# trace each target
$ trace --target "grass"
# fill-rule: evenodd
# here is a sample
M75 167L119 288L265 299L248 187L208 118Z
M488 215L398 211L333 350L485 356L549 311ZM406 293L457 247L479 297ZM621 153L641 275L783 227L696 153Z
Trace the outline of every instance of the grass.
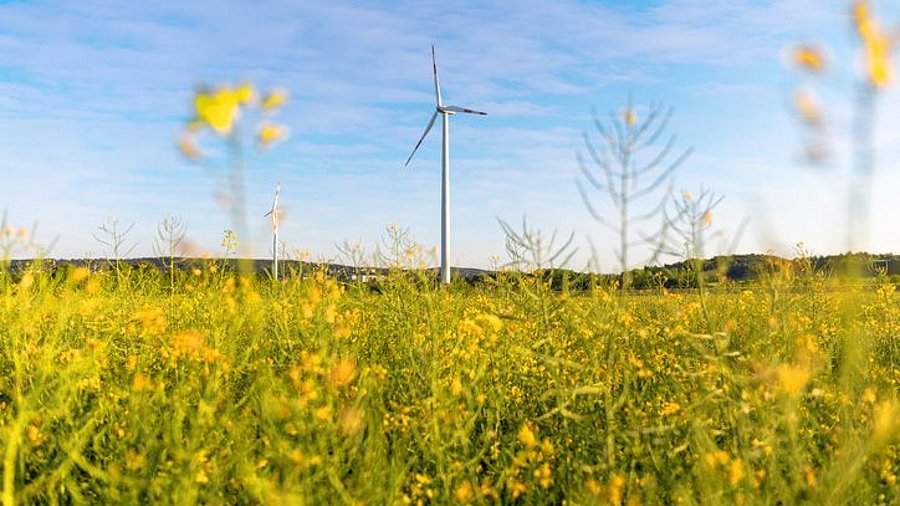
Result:
M625 296L607 286L577 294L550 292L538 277L510 274L487 286L439 288L423 275L391 274L377 293L318 276L281 280L240 278L212 262L171 279L157 270L91 272L82 267L55 274L32 269L20 277L0 276L0 440L3 450L3 504L17 503L442 504L452 503L595 504L898 504L898 454L900 297L890 283L836 291L823 279L776 271L745 291L717 286L704 295L664 292Z

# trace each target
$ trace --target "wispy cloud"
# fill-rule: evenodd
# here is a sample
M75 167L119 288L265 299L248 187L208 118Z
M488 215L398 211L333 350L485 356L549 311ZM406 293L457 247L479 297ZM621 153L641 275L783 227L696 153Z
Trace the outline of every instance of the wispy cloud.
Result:
M486 265L486 252L503 249L494 216L514 217L525 213L549 228L572 228L606 241L581 207L573 183L581 132L590 129L590 106L615 110L632 90L640 101L659 98L679 106L673 129L699 153L679 176L686 181L705 181L738 199L747 186L731 182L757 177L741 160L756 152L758 165L789 170L793 126L783 119L783 80L778 55L785 43L798 37L826 33L843 34L844 2L797 0L706 2L683 0L643 3L527 0L486 4L479 2L296 2L285 0L265 3L212 1L129 4L102 1L0 4L0 172L17 183L0 187L0 205L26 220L39 217L46 232L61 235L60 254L77 255L90 248L89 231L105 214L121 214L141 223L145 234L164 211L186 215L196 237L212 250L228 218L213 203L214 187L201 171L177 158L171 145L188 113L191 88L201 82L213 84L247 78L264 87L282 85L291 89L292 101L279 118L292 127L292 137L272 152L251 159L251 206L263 205L275 180L286 181L285 202L293 211L284 238L323 255L344 238L377 239L382 225L395 221L412 226L424 242L436 244L438 136L427 141L412 171L399 170L433 109L429 45L436 44L446 100L488 110L488 118L453 118L454 200L458 260L466 264ZM785 235L798 234L818 203L795 194L797 216L785 222ZM789 198L781 188L803 181L759 180L754 191L773 199ZM896 213L895 203L878 204L882 215ZM142 237L140 252L149 253L149 237ZM823 239L823 249L839 247Z

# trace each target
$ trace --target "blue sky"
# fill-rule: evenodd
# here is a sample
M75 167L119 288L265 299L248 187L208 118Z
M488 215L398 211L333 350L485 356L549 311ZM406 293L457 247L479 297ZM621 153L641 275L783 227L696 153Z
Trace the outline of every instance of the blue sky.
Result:
M613 270L613 237L590 219L575 188L582 131L591 132L590 110L617 111L632 93L639 112L652 100L676 107L671 129L694 154L678 171L677 188L695 191L702 184L727 197L714 217L717 228L732 233L744 217L752 219L737 251L787 253L800 240L815 254L846 249L845 200L857 59L845 1L802 0L660 1L347 2L276 1L264 2L86 2L0 1L0 202L14 224L38 224L43 242L58 238L53 257L101 256L105 249L90 236L108 216L136 225L130 238L139 243L134 255L150 254L155 225L165 213L184 217L191 242L216 255L223 230L230 226L228 213L216 204L217 177L183 160L172 146L190 112L191 92L198 83L225 84L247 79L263 89L283 85L292 99L278 119L290 127L291 137L273 149L248 158L249 207L255 254L265 256L269 239L263 215L276 180L284 182L282 201L288 212L281 234L291 250L308 250L314 258L335 258L337 242L358 241L372 249L388 224L406 227L427 248L439 244L440 138L435 129L408 169L401 168L433 110L429 47L436 44L445 101L488 111L489 117L452 117L452 259L455 265L485 266L505 249L497 217L517 223L526 214L530 225L547 231L574 232L581 251L573 267L583 267L591 238L603 270ZM825 104L836 155L829 167L813 167L803 162L798 125L787 107L790 91L806 79L783 65L784 47L804 40L827 44L832 61L829 74L811 83ZM877 123L878 165L873 188L869 239L859 249L900 252L898 96L891 88L880 96ZM878 8L885 25L900 23L900 10L885 3ZM607 213L612 209L597 195L596 205Z

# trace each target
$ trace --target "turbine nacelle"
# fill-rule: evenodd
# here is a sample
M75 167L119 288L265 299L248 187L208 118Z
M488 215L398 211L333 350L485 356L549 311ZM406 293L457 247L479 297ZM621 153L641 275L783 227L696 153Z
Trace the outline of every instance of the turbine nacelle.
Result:
M487 115L487 113L457 106L439 106L436 108L437 112L445 114L452 115L456 113L465 113L479 115Z

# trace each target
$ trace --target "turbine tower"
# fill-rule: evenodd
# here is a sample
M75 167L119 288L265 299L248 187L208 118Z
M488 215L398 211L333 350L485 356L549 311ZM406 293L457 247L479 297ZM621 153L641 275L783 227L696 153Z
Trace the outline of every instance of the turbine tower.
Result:
M408 166L416 152L433 126L439 114L442 118L442 132L443 136L442 149L442 171L441 206L441 279L444 284L449 284L451 278L449 256L449 226L450 204L449 192L450 188L449 159L450 152L449 143L449 117L456 113L463 113L481 115L486 115L487 113L456 106L443 106L434 46L432 45L433 74L436 100L436 108L423 133L404 166Z
M271 217L273 232L273 276L277 281L278 277L278 243L279 221L281 211L277 208L281 186L280 181L276 187L272 207L263 217Z

